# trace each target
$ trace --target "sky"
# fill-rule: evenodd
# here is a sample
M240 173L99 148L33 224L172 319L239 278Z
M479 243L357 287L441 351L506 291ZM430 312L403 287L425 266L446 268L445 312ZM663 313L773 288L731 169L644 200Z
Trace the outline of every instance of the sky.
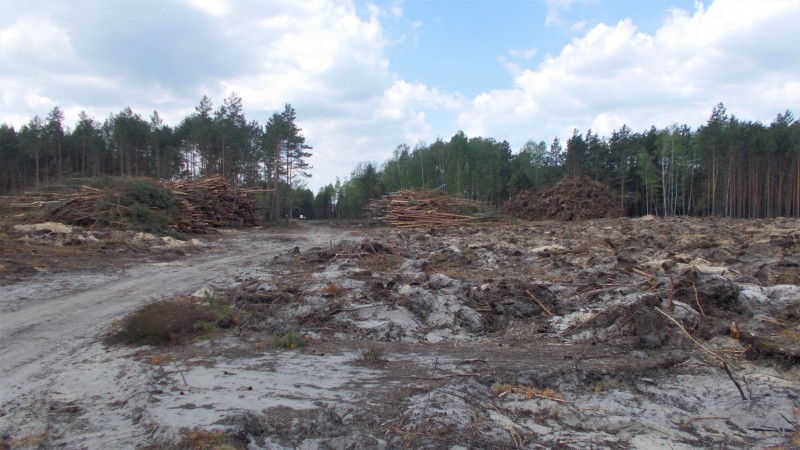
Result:
M243 99L246 118L263 123L290 102L308 143L312 146L310 190L348 177L358 162L384 163L398 145L429 144L462 131L468 136L508 141L515 152L529 140L551 142L556 136L564 143L574 130L607 136L624 125L636 131L685 123L694 129L706 122L714 106L721 102L738 118L768 123L787 110L800 115L800 51L796 44L800 13L800 0L719 1L647 0L240 0L0 0L0 121L19 128L35 115L45 117L56 104L65 112L65 123L73 127L81 110L100 121L128 106L147 119L154 110L172 127L192 112L204 94L212 98L216 109L233 91Z

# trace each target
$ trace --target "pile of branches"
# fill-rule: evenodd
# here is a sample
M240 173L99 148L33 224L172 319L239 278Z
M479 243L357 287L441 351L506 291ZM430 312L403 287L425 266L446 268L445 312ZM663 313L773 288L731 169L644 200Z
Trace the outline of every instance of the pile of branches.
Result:
M92 197L100 190L86 186L69 186L67 192L50 192L46 191L25 193L20 195L12 195L0 196L0 214L7 217L14 216L23 215L28 212L46 210L58 207L66 203L73 202L81 202L81 198Z
M564 179L551 188L541 192L529 191L522 191L503 205L503 211L508 214L521 219L530 220L544 220L573 221L624 216L623 207L603 184L584 177Z
M164 185L147 178L117 178L97 180L85 180L86 184L63 186L50 186L22 195L0 197L0 213L7 217L14 216L34 216L36 221L40 219L87 227L105 227L126 230L131 229L161 235L179 235L183 233L208 233L217 228L255 226L258 222L255 204L249 192L235 191L223 177L216 175L202 180L181 180Z
M486 206L473 200L452 197L433 191L426 191L403 190L388 194L379 199L371 200L365 209L367 218L375 219L400 228L417 228L456 225L489 221L497 217L495 212Z
M198 233L206 233L215 228L254 226L258 224L255 203L249 193L242 191L235 191L227 181L220 175L215 175L204 179L198 180L184 179L173 182L168 185L174 200L178 213L175 218L176 226L179 231Z

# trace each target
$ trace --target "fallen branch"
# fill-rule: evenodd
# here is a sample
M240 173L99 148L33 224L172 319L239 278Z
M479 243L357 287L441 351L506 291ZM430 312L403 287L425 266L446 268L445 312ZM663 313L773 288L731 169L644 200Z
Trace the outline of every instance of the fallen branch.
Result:
M136 392L135 392L124 400L120 402L112 402L111 405L116 406L124 406L134 397L141 394L146 394L149 392L147 391L138 391Z
M734 378L726 361L720 356L704 346L691 336L691 335L678 321L657 307L653 307L659 312L679 327L686 335L686 336L700 348L721 362L723 368L728 376L734 384L739 392L743 400L748 400L748 399L740 385Z
M702 420L729 420L731 417L713 416L701 416L697 417L694 417L680 424L679 428L687 428L694 422Z
M533 299L535 303L541 307L545 312L547 315L552 316L554 315L548 308L543 305L533 293L528 290L524 291Z
M694 283L692 283L692 286L694 290L696 303L702 316L702 317L706 317L706 316L702 307L699 300L699 296L698 291Z
M791 428L769 427L752 427L748 429L752 431L766 432L787 433L796 431L797 430Z
M430 381L438 381L447 379L451 378L462 377L474 377L481 376L481 373L456 373L452 374L437 376L431 376L427 377L421 376L401 376L393 377L391 378L410 379Z
M511 393L520 393L525 395L529 397L541 398L542 399L550 400L561 403L566 404L571 403L566 400L540 394L527 391L522 391L515 389L510 390L504 391L498 394L498 398L503 398Z
M173 363L179 374L180 374L183 381L184 385L188 387L188 383L187 383L183 372L177 364L177 362L173 361Z
M651 280L644 280L634 284L616 284L604 285L605 287L583 292L579 292L565 300L569 301L582 296L592 296L601 293L615 291L613 290L628 288L637 290L642 286ZM554 283L553 283L553 285L564 285L568 286L572 285L577 286L592 286L592 284ZM538 285L546 286L546 284L540 284ZM649 288L644 290L646 291L650 289Z
M375 305L367 305L358 307L348 308L335 308L331 309L328 313L328 315L333 315L337 314L341 312L347 312L356 311L364 309L374 308L383 306L385 305L377 304Z

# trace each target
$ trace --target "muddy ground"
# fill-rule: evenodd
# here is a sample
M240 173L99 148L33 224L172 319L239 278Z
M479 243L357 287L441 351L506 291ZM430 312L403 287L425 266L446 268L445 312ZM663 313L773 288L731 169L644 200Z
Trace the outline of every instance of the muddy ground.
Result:
M647 217L412 230L306 224L290 229L234 231L184 244L141 236L95 242L72 243L83 262L76 267L45 257L29 270L24 270L24 251L56 252L82 232L4 230L3 285L0 289L1 446L16 448L795 448L799 447L800 385L800 220L659 219ZM196 295L200 304L210 298L209 291L229 305L229 317L207 333L182 345L134 347L103 342L125 316L147 302Z

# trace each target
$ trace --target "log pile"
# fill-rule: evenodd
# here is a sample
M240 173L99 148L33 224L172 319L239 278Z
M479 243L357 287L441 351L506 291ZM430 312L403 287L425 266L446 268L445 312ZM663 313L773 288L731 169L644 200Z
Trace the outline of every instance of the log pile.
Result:
M232 189L230 184L220 175L215 175L204 179L198 180L184 179L173 182L168 185L176 205L175 226L178 231L198 233L207 233L216 228L252 226L258 225L255 204L251 196L246 192L237 192Z
M371 201L365 209L368 218L376 219L399 228L416 228L458 225L473 223L484 222L492 219L493 211L484 205L468 199L456 198L433 192L424 192L409 190L401 190Z

